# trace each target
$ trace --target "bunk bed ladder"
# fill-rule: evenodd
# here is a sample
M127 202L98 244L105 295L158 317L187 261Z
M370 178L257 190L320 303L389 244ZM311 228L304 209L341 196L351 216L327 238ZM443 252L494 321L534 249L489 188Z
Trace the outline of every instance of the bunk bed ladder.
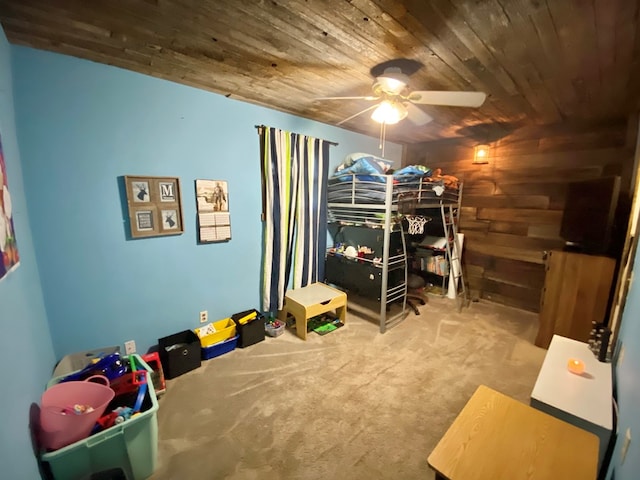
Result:
M460 208L450 204L446 205L444 203L441 207L442 219L446 241L446 249L450 272L449 278L449 282L455 282L452 287L449 283L448 290L454 289L456 302L458 311L469 304L463 271L461 256L461 247L459 240L457 229L457 219Z

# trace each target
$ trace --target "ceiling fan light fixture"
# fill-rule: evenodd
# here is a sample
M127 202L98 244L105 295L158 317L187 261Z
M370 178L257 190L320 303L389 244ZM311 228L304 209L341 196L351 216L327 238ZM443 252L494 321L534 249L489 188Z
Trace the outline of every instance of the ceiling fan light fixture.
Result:
M403 104L395 102L383 101L378 106L372 113L371 118L376 122L390 125L395 124L406 117L408 113L407 109Z
M376 86L388 95L399 95L407 86L410 78L398 68L392 68L394 67L385 69L384 73L376 78Z

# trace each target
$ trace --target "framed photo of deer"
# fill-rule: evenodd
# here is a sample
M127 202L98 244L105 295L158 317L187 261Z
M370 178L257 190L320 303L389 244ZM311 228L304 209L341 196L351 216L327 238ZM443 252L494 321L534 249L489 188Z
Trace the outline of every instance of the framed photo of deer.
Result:
M184 232L181 199L180 181L178 177L130 176L124 176L127 199L131 237L135 238L181 234Z

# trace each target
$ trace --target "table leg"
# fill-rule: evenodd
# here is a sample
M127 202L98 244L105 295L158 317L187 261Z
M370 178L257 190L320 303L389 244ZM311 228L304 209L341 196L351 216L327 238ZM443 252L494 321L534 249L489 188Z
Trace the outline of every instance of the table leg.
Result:
M347 309L346 304L344 305L336 308L336 313L342 323L345 324L346 322L346 313Z
M298 337L306 341L307 335L307 321L306 314L301 315L294 315L296 328L296 332Z

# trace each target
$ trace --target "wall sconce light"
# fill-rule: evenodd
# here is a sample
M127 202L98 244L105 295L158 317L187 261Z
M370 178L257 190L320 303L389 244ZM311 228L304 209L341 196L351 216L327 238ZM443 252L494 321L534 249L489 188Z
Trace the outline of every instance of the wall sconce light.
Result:
M473 164L485 164L489 163L490 150L490 146L485 144L480 145L476 145L474 148L474 153Z

